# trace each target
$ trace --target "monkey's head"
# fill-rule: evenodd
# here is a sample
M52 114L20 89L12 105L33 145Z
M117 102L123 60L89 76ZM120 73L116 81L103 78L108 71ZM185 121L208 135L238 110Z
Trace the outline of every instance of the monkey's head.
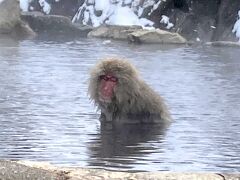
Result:
M101 61L92 69L91 74L89 88L88 90L90 95L90 98L95 101L96 104L103 103L111 103L114 101L115 104L121 105L125 100L125 102L130 98L137 95L140 91L138 81L139 83L138 73L134 66L127 61L122 59L116 58L108 58Z

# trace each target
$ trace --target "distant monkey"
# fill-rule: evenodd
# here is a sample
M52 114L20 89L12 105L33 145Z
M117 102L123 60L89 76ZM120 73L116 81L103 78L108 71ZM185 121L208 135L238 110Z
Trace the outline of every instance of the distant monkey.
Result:
M88 90L90 97L98 107L101 111L100 122L114 122L122 124L131 123L129 124L140 123L157 123L170 122L171 118L163 99L140 78L137 71L135 67L126 60L123 60L119 58L108 58L101 61L92 69L90 77L90 81Z

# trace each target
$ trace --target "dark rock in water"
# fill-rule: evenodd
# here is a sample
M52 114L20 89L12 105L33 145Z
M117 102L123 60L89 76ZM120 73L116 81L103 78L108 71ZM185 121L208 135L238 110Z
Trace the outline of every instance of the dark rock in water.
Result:
M37 12L28 12L26 13L22 13L21 17L24 21L28 23L29 25L37 34L42 35L63 35L73 37L86 37L87 35L92 29L91 27L78 25L77 24L73 24L69 18L63 16L53 15L45 15L41 13Z
M0 34L10 35L11 36L18 38L23 38L31 36L34 36L35 34L28 25L29 24L24 23L20 18L20 9L19 2L18 2L15 0L5 0L1 3L0 4Z

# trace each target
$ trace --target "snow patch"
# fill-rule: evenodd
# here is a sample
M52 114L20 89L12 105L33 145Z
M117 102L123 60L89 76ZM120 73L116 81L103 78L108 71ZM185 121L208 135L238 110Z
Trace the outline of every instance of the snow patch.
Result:
M105 45L107 44L110 44L111 42L111 40L105 40L101 43Z
M239 40L240 43L240 9L238 12L238 17L239 15L238 19L234 25L232 32L236 34L236 36Z
M107 20L107 24L114 25L141 25L141 24L137 15L135 14L134 13L129 7L125 6L126 7L118 6L115 10L113 14L110 16L108 22Z
M109 6L109 2L108 2L105 0L96 0L95 3L95 10L99 11L100 10L104 10L104 8Z
M138 17L140 17L142 14L144 9L140 7L139 8L137 12Z
M20 0L20 9L25 12L28 11L29 5L29 3L33 0Z
M34 11L34 7L32 6L31 6L28 8L32 11Z
M47 0L39 0L39 3L42 8L43 8L43 12L46 12L44 13L49 14L51 10L51 7L49 3L47 2L45 1Z
M159 6L161 2L161 0L159 0L156 4L154 1L153 5L151 2L152 7L153 6L149 14L147 15L151 15L156 9L158 9Z
M72 22L77 22L87 25L85 24L91 25L95 27L102 25L100 24L119 25L138 25L144 27L142 28L148 27L152 27L154 23L151 21L145 18L141 18L143 12L144 12L145 8L150 7L154 10L157 8L162 0L158 0L155 4L155 0L144 0L146 1L138 0L85 0L85 1L79 8L72 20Z
M34 0L20 0L20 9L25 12L27 12L29 8L31 9L29 10L34 10L34 8L32 7L29 7L29 4ZM39 0L39 2L38 0L39 4L42 8L44 13L49 14L51 10L51 5L45 0ZM55 0L57 2L61 0ZM3 0L0 0L1 1Z
M165 16L167 15L162 15L162 20L161 18L160 23L162 23L166 25L166 29L170 29L175 25L169 21L169 17Z

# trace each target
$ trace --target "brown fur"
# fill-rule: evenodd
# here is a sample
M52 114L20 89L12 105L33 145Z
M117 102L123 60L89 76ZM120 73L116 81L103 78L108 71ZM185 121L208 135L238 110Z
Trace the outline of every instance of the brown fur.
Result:
M132 123L154 123L169 122L171 118L168 111L163 99L142 80L141 80L135 67L128 62L128 61L117 58L108 58L101 61L92 69L90 79L89 87L88 91L91 98L101 111L101 115L100 120L109 122ZM105 73L111 73L118 78L117 86L114 90L114 96L111 103L104 103L99 100L99 76L107 74Z

